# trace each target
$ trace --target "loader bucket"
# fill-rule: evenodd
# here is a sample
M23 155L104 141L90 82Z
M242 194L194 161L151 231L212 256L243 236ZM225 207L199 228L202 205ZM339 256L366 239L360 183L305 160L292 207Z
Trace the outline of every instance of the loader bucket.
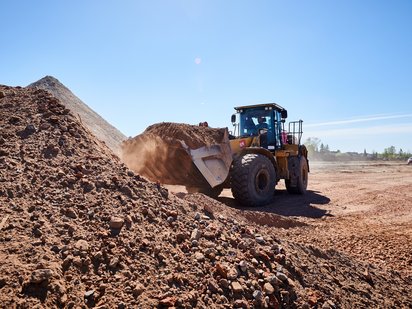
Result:
M157 181L164 184L177 185L183 185L187 187L214 187L223 183L227 178L231 164L232 157L227 128L217 129L194 126L184 124L166 123L160 123L147 128L145 132L123 143L122 148L122 161L131 169L152 181Z
M231 151L227 130L226 130L221 144L215 144L210 146L206 146L196 149L189 149L187 148L192 158L193 162L203 176L212 188L217 186L223 183L226 179L228 175L232 160L232 156Z

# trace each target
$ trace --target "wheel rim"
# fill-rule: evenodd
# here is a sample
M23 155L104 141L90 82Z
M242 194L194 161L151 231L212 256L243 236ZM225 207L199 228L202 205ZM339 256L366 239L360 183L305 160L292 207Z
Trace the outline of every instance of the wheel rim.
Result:
M260 192L266 191L269 184L269 173L265 170L260 170L257 174L255 178L255 186L257 191Z

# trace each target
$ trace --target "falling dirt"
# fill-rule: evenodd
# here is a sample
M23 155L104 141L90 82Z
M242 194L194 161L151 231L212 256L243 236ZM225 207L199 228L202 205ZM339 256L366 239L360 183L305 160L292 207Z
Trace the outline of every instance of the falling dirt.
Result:
M216 129L208 127L174 123L159 123L150 126L141 134L124 142L122 146L122 160L129 168L153 181L157 181L163 184L182 185L196 187L207 187L208 185L204 178L194 164L188 150L222 143L226 129Z

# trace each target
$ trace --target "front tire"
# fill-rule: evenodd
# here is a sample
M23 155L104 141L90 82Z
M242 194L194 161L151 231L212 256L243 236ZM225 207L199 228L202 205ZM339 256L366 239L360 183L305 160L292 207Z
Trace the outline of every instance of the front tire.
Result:
M267 204L272 201L274 193L276 181L276 174L275 169L271 161L266 156L259 154L247 154L245 155L234 160L234 161L231 173L231 188L234 198L242 204L249 206L261 206Z

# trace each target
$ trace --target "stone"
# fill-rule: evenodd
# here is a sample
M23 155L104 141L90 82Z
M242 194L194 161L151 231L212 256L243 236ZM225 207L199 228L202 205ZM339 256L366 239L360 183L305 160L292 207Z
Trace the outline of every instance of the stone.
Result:
M36 132L36 127L32 124L28 124L30 125L27 125L24 131L24 134L27 135L27 136L32 134Z
M253 293L253 298L259 302L261 302L263 299L263 295L262 291L259 290L255 290Z
M194 240L199 240L201 235L201 232L196 228L192 231L191 236L191 238L189 239Z
M114 229L118 229L122 228L122 227L124 223L124 219L119 217L112 216L110 219L110 223L109 224L110 228Z
M116 268L119 263L119 259L117 257L113 257L110 261L109 266L111 268Z
M231 280L235 280L238 276L238 272L236 268L231 268L227 273L227 279Z
M267 277L264 279L268 282L273 286L279 286L283 283L282 282L279 278L274 275L271 275Z
M0 91L0 99L5 97L6 96L4 92L2 91Z
M182 243L187 237L188 236L184 233L180 233L182 232L176 234L176 240L178 243Z
M87 180L83 180L81 183L82 189L83 187L83 192L86 193L91 192L95 187L95 185L91 182Z
M61 119L57 116L53 115L54 116L50 116L49 120L51 123L55 123L55 124L59 122L60 120Z
M33 235L38 238L42 236L43 235L42 231L38 228L34 228L36 229L33 229Z
M227 279L222 278L221 280L220 278L219 284L221 287L226 289L229 288L230 283L229 282Z
M258 266L259 264L258 260L256 258L252 258L252 260L251 261L254 266Z
M89 249L89 245L87 241L81 239L77 241L75 245L75 248L81 251L87 251Z
M43 123L41 123L39 129L44 130L46 130L50 128L50 124L49 124L45 122Z
M337 307L334 302L330 301L332 300L328 300L324 302L321 308L324 309L332 309L337 308Z
M132 217L130 215L126 215L124 220L126 224L130 224L128 225L132 224L133 220L132 222Z
M211 279L210 281L209 279L208 285L208 289L213 293L217 293L219 289L219 286L215 280Z
M237 299L234 303L234 308L249 308L249 304L248 304L247 300L243 299Z
M125 309L126 308L126 304L123 302L119 302L117 306L118 309Z
M48 280L53 274L52 270L50 269L36 269L38 270L33 271L31 275L31 282L37 284Z
M174 217L170 216L168 217L167 218L167 222L171 223L175 220Z
M77 218L77 214L72 208L68 208L65 213L66 216L70 218L75 219Z
M176 302L176 298L174 297L167 297L165 298L161 300L160 300L159 304L162 306L168 307L172 307L174 306Z
M285 274L281 272L277 272L276 275L276 277L280 280L284 282L287 282L288 278Z
M289 291L281 291L281 298L284 303L289 303L290 301L290 295Z
M275 291L273 286L269 283L265 283L263 287L263 291L264 291L266 295L270 295L274 293Z
M243 289L240 283L236 281L234 281L234 283L233 281L231 285L232 287L232 291L236 294L241 294L243 291Z
M287 257L283 254L277 254L275 257L275 261L279 263L284 263L284 262L286 258Z
M366 268L363 274L364 274L364 277L366 281L370 283L373 282L372 277L369 271L369 268Z
M132 170L128 170L127 173L128 176L130 177L134 177L135 175L135 174Z
M62 265L63 270L65 270L65 271L69 268L73 261L73 256L69 255L63 260Z
M194 217L195 220L199 220L201 217L200 213L196 213Z
M177 219L178 215L178 212L176 210L172 210L168 212L168 216L170 216L174 218L175 219Z
M227 268L223 265L219 263L216 263L215 268L217 273L222 277L226 279L227 277Z
M196 252L195 255L195 259L199 262L203 262L205 260L205 256L200 252Z
M140 295L144 292L145 288L143 284L139 283L137 283L133 289L132 292L135 298L136 297Z
M239 267L242 272L246 272L247 270L247 262L243 260L239 262Z
M159 261L163 262L167 260L167 258L165 254L161 253L160 252L157 256L159 260Z
M77 257L74 257L72 261L73 265L79 268L82 267L83 263L81 258L79 256L75 256Z
M265 242L264 238L260 235L256 235L255 238L256 242L260 244L264 244Z
M84 295L85 298L89 298L93 296L95 292L95 290L89 290L85 292Z

